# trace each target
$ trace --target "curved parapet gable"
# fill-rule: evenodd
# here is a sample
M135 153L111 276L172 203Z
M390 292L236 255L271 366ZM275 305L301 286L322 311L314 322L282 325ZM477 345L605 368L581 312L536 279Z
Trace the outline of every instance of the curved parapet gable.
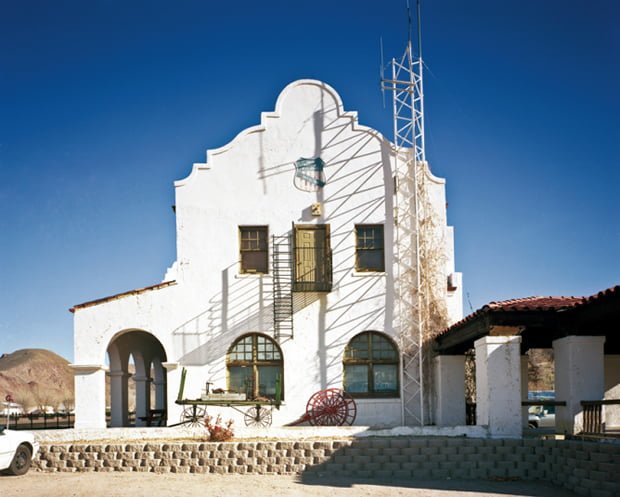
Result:
M199 171L209 169L214 158L228 151L245 137L251 134L265 131L269 120L281 118L286 112L288 98L298 91L303 91L304 87L311 88L318 88L332 99L333 105L327 107L327 111L335 111L338 118L350 118L354 130L367 132L382 141L390 145L390 149L394 150L393 144L375 129L358 124L358 115L356 111L345 111L341 97L333 87L319 80L307 79L293 81L281 91L277 98L274 111L261 113L260 124L244 129L229 142L221 147L207 150L207 163L194 163L189 175L173 183L176 188L186 185Z
M425 175L428 180L436 184L441 185L445 185L446 181L445 178L442 178L434 175L434 174L430 168L428 161L424 161L423 164L423 170Z

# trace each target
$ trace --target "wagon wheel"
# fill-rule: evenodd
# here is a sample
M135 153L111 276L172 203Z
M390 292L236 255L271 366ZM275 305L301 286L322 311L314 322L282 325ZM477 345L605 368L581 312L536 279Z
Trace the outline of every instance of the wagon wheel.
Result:
M272 422L272 414L271 410L264 407L259 406L255 406L248 409L244 414L244 421L246 426L251 427L266 427L271 426Z
M204 425L204 419L206 415L206 408L201 406L192 405L184 407L181 416L181 423L187 425L191 427L198 427Z
M312 395L307 404L306 411L306 415L311 425L332 426L352 425L356 416L356 405L354 400L349 394L339 389L333 388L320 391Z

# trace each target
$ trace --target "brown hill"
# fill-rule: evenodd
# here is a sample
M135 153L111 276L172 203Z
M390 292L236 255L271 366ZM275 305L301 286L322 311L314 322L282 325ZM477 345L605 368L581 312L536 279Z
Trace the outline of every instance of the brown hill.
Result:
M552 349L531 349L528 353L529 358L528 365L529 387L529 391L538 390L554 390L554 358Z
M44 406L61 407L72 409L74 404L74 388L73 373L67 360L55 353L45 349L22 349L9 354L1 354L0 359L0 400L4 401L5 395L10 394L14 401L22 405L25 410Z

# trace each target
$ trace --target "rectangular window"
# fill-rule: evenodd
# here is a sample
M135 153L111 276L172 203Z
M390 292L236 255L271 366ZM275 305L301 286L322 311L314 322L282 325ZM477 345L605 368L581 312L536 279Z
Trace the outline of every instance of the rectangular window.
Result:
M382 272L385 270L384 257L384 229L383 225L378 224L376 225L355 225L356 239L356 271L363 272Z
M268 226L239 226L240 251L241 273L268 273Z

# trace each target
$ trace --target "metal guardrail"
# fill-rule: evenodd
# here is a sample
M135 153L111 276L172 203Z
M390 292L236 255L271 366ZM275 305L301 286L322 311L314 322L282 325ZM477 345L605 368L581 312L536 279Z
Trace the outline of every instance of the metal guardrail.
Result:
M67 429L74 428L75 419L75 415L71 413L55 413L51 414L21 414L17 415L13 414L7 417L6 415L0 415L0 424L4 425L13 430L38 430ZM128 412L128 422L131 427L135 424L135 411ZM110 427L111 416L109 412L106 412L106 425Z
M74 427L74 414L68 413L54 413L50 414L22 414L18 415L12 414L8 418L5 416L0 416L0 422L6 425L8 420L8 428L15 430L32 430L55 429L65 429Z

